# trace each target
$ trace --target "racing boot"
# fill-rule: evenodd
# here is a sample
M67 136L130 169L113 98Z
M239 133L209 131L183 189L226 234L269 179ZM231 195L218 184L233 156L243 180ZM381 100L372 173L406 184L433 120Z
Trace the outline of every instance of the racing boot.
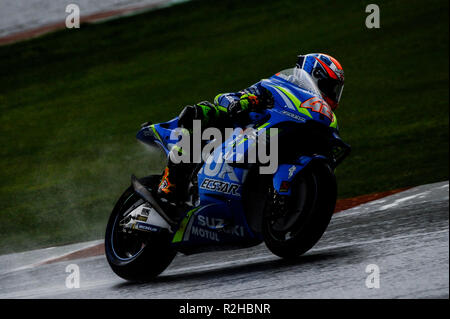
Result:
M157 192L157 199L163 209L172 220L177 223L181 222L186 212L186 206L184 202L186 197L183 191L187 186L187 177L188 173L186 170L190 165L183 165L183 163L175 164L169 160L169 162L163 173Z
M158 197L173 205L175 205L177 200L176 185L173 181L173 177L169 175L171 174L170 173L169 164L165 169L163 173L163 175L159 184L158 191L157 190Z

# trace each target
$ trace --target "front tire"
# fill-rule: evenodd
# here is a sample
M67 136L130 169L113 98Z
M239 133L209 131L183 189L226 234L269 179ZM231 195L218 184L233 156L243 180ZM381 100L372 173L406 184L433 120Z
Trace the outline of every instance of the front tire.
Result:
M265 244L271 252L278 256L285 258L294 258L303 254L313 247L320 239L328 226L335 208L337 192L336 180L333 172L327 163L317 161L312 163L297 176L291 186L291 196L282 196L272 191L272 195L265 206L262 231Z
M136 207L145 203L139 195L135 193L133 187L129 187L120 198L114 208L111 214L107 225L105 237L105 251L108 262L112 270L120 277L132 281L149 281L157 276L166 269L176 255L176 251L170 247L170 236L169 232L151 233L145 233L141 232L131 233L124 232L119 223L119 222L133 206ZM160 175L153 175L139 180L147 187L151 187L159 182Z

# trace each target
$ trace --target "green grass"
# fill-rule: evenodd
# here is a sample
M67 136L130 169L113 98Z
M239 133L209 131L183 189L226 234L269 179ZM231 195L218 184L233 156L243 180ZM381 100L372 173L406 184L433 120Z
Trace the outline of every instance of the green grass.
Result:
M136 16L54 33L33 40L0 47L0 139L1 145L0 178L0 253L58 244L101 238L107 219L116 199L128 185L131 172L141 176L162 171L163 157L148 153L135 139L140 123L149 120L164 121L176 116L184 105L212 98L218 93L239 90L282 69L293 66L298 53L326 52L338 58L345 68L346 82L342 102L337 112L342 137L353 146L352 156L338 168L339 198L439 181L448 179L448 1L378 1L381 11L381 29L365 28L365 7L371 1L248 1L196 1Z

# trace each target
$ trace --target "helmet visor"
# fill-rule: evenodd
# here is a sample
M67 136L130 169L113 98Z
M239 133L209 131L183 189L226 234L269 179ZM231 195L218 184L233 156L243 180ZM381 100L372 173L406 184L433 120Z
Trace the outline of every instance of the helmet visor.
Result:
M329 98L334 101L334 102L339 103L342 93L344 86L344 85L343 81L340 81L336 79L330 78L323 78L318 80L318 86L321 91Z

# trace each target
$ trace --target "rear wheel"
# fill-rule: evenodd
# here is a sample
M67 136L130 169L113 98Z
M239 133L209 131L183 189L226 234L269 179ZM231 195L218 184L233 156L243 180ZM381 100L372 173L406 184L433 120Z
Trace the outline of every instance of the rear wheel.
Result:
M132 211L145 203L140 196L135 193L133 188L129 187L121 197L115 206L112 212L107 225L105 239L105 251L108 262L114 272L119 276L127 280L134 281L147 281L155 277L165 270L176 255L176 251L170 247L170 235L168 231L162 231L157 233L137 231L130 231L123 228L121 223ZM146 186L151 187L159 182L160 175L153 175L139 180Z
M331 219L335 207L337 190L335 177L333 172L327 164L322 162L314 162L297 176L291 186L291 195L287 196L278 194L271 189L270 192L271 196L266 203L263 218L262 232L264 240L267 246L274 254L284 258L294 258L304 253L313 247L321 237L325 231Z

